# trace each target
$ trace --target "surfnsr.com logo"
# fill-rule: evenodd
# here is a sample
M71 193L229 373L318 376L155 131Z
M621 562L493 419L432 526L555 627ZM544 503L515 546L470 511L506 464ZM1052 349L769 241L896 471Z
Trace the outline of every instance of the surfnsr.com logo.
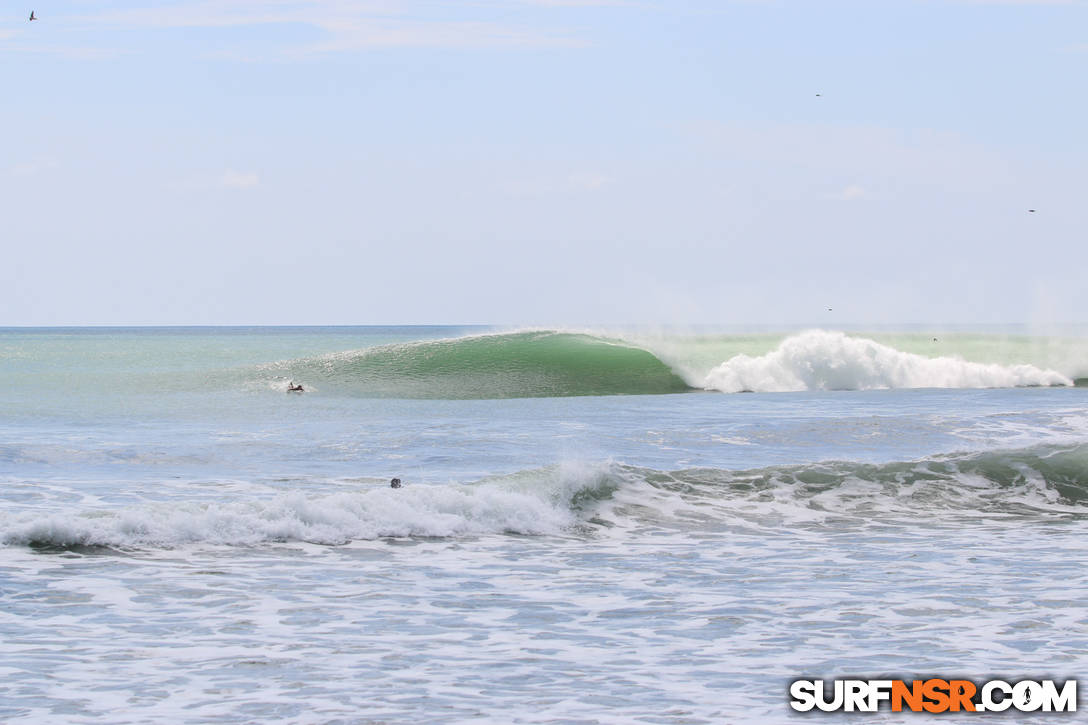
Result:
M956 712L1003 712L1011 709L1022 712L1075 712L1077 708L1077 680L1068 680L1060 684L1053 680L1023 680L1015 682L993 680L977 685L969 680L933 678L913 681L868 679L818 680L795 680L789 686L790 706L799 713L812 711L877 712L884 705L894 712L907 711L933 713Z

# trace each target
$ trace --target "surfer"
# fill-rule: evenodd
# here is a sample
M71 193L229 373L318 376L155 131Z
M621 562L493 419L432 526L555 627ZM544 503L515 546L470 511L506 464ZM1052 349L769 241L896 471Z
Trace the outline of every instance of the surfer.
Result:
M29 17L29 21L32 21L37 20L37 19L33 10L32 11Z
M402 487L401 479L397 478L393 478L390 483L390 487L395 489Z
M305 392L304 387L300 384L289 383L288 392Z

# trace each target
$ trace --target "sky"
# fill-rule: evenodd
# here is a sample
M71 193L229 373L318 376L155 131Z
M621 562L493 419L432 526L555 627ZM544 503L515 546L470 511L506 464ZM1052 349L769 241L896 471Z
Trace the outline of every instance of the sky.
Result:
M32 0L26 9L5 2L0 20L0 251L0 326L139 324L744 324L1059 323L1088 321L1088 0L177 0L167 3Z

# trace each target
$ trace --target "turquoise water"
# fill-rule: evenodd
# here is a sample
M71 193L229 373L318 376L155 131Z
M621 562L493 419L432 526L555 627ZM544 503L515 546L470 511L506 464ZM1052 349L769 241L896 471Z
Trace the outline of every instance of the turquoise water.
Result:
M1088 389L1072 384L1088 373L1088 348L1078 336L1038 337L1014 331L860 331L674 332L406 327L0 330L0 626L0 718L8 722L613 722L771 722L789 719L785 683L803 675L1077 676L1088 661L1088 629L1082 604L1088 591Z

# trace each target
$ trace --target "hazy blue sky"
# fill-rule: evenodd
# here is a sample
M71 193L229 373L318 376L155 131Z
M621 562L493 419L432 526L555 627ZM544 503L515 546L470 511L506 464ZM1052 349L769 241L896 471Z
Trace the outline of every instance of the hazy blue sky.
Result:
M222 0L162 2L34 2L37 22L8 2L0 28L0 81L2 85L0 325L171 323L345 324L436 323L1052 322L1088 320L1088 3L1080 0L764 0L412 0L363 2Z

